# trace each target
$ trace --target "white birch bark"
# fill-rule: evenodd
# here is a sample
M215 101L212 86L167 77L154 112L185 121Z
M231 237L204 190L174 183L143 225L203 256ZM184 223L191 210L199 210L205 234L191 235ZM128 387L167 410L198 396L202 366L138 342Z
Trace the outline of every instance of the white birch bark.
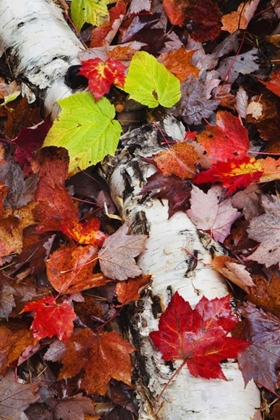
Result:
M0 54L6 53L9 65L15 76L22 81L38 95L43 99L45 107L47 113L53 112L53 118L58 114L58 107L54 102L73 93L71 89L64 83L64 77L70 65L79 64L78 53L84 49L81 43L65 21L62 11L50 0L0 0Z
M168 200L148 199L144 200L140 193L146 178L153 173L154 167L143 162L140 158L149 156L159 150L157 143L157 127L151 126L149 131L139 128L123 136L121 152L111 164L109 182L111 193L123 218L135 233L148 230L149 237L146 243L146 250L137 261L143 272L152 275L151 293L146 296L141 304L142 310L131 319L132 327L132 336L141 356L138 360L139 380L138 387L141 408L140 420L158 419L163 420L248 420L254 417L255 409L260 407L260 394L255 384L251 381L245 390L241 372L236 361L223 362L223 369L228 381L212 380L191 377L186 367L182 369L165 391L161 399L157 402L157 397L172 374L170 366L161 360L161 354L154 349L149 338L149 333L158 329L158 321L153 314L153 300L155 296L164 311L173 293L177 291L194 306L204 296L210 299L224 296L229 293L222 277L207 264L211 264L210 247L215 247L219 253L219 245L204 235L200 235L190 220L184 212L178 212L168 220ZM181 128L177 123L170 124L170 120L162 129L167 130L168 134L177 139ZM195 268L191 269L194 253L199 261ZM178 367L181 363L177 362L173 367Z
M132 331L139 341L139 359L135 362L139 369L139 379L137 387L140 409L140 419L185 420L193 419L214 420L224 419L237 420L248 420L254 416L255 407L259 407L260 401L259 391L251 381L245 390L241 374L235 362L224 364L224 371L229 381L210 381L192 378L184 368L166 390L161 401L155 400L172 374L169 366L161 361L161 355L153 349L148 336L150 331L157 329L158 321L152 314L152 296L158 296L163 310L169 302L171 293L177 291L194 306L203 294L209 298L224 296L227 292L226 286L220 276L210 268L203 264L211 261L210 251L184 212L178 212L168 221L166 200L160 201L151 199L143 202L139 194L144 179L139 181L140 173L145 178L152 170L149 165L141 163L139 156L148 155L157 149L155 129L144 135L142 130L123 137L123 142L126 148L117 156L110 174L110 186L112 195L118 205L120 197L124 199L124 205L119 207L121 214L134 231L143 226L140 220L145 220L149 235L147 249L138 261L143 271L152 275L151 295L147 295L143 302L143 306L132 322ZM64 76L69 65L78 64L78 53L84 48L64 21L61 11L49 0L0 0L0 46L2 53L6 53L15 76L21 78L44 100L46 111L56 114L55 101L73 93L64 83ZM193 253L196 249L200 261L193 272L190 267L191 258L183 249ZM132 155L128 144L140 142ZM126 192L127 182L129 178L130 192Z

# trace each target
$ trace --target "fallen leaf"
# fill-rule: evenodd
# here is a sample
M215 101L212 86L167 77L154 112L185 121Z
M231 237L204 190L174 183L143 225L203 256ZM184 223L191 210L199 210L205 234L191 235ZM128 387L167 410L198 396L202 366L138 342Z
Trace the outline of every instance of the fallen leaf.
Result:
M35 342L36 343L40 340L46 337L53 337L55 334L60 340L65 341L70 337L73 331L73 322L76 317L76 315L71 305L65 300L61 303L57 303L53 297L45 297L36 301L30 302L26 305L24 307L21 313L30 312L36 312L32 323L31 328Z
M72 18L76 28L79 30L82 28L85 23L88 23L98 27L102 25L106 21L108 20L109 15L107 6L108 0L73 0L70 7L71 13L71 18Z
M107 93L109 93L112 83L121 88L124 86L125 78L125 72L126 66L118 60L112 58L108 58L104 63L100 58L88 59L90 60L83 61L81 67L79 71L79 75L82 75L88 78L89 82L88 86L94 97L96 101L100 99Z
M258 6L260 0L250 0L245 3L241 3L238 7L237 11L232 12L223 16L221 20L222 24L223 24L222 29L223 31L227 31L232 34L239 29L246 29L252 18Z
M167 53L163 53L158 57L158 61L164 64L168 70L172 73L179 79L181 83L185 81L190 76L198 77L199 73L199 69L191 63L192 56L196 52L191 50L189 51L182 47L176 50L172 50Z
M273 393L277 395L277 389L279 389L279 381L278 374L280 355L280 323L278 318L271 314L267 313L248 302L241 309L241 313L246 321L246 339L252 343L244 352L238 356L239 365L246 385L252 378L260 387L264 387Z
M218 271L225 277L231 281L242 289L247 293L251 293L251 288L256 286L251 276L244 265L241 264L236 260L228 256L214 256L212 263L214 269Z
M141 270L137 265L134 258L140 254L145 248L146 235L128 235L128 226L124 224L113 234L107 238L106 238L102 247L98 254L99 261L102 273L108 278L115 280L125 280L129 278L134 278L141 274Z
M262 167L260 162L254 158L250 158L249 156L244 156L246 157L232 159L227 162L218 162L214 164L207 171L202 171L196 175L193 181L198 184L209 183L216 183L220 182L226 190L226 196L230 195L239 189L245 188L255 181L259 180L263 173Z
M140 293L149 285L151 277L150 275L142 275L134 279L131 279L117 283L116 288L116 292L118 299L119 302L123 305L133 301L137 301L140 297Z
M218 111L216 115L216 126L207 125L204 131L197 135L197 141L203 146L212 162L229 160L238 156L245 156L249 150L250 144L248 136L248 131L242 124L239 118L234 116L230 112L224 111Z
M127 342L123 340L119 334L115 332L106 332L100 335L95 334L89 329L83 329L69 338L66 343L66 353L62 361L63 366L58 379L65 379L73 377L82 372L81 387L89 394L105 395L109 381L112 378L125 383L131 386L131 378L132 368L129 354L135 350L133 346Z
M250 222L249 228L247 230L250 238L261 244L258 247L251 255L246 258L249 260L253 260L268 267L275 264L278 264L280 260L279 231L279 221L280 199L273 195L267 196L263 195L261 199L262 205L265 213L255 217Z
M191 208L187 210L187 214L198 229L201 229L206 231L210 231L211 235L216 241L223 243L230 232L232 224L242 215L237 210L232 207L231 199L230 198L220 202L220 198L222 193L222 188L218 186L212 186L209 190L207 194L193 184L190 198Z
M93 274L93 270L97 262L97 248L92 246L82 247L83 246L71 247L63 246L51 254L51 255L46 264L46 270L48 278L53 287L61 294L71 294L83 291L93 287L98 287L106 284L106 279L101 273Z
M166 361L172 361L176 359L183 359L187 365L190 372L195 377L199 376L208 379L215 378L226 379L219 363L223 360L229 358L236 358L238 354L246 349L251 344L243 340L231 337L227 337L228 334L238 321L238 318L231 313L230 300L230 295L220 298L209 300L203 296L194 309L176 291L165 311L161 316L159 322L159 331L154 331L150 333L150 337L153 343L162 353L162 359Z
M15 379L15 375L13 370L10 370L0 382L0 416L3 420L5 419L20 420L28 420L28 418L24 412L29 406L31 404L35 403L39 398L39 394L36 393L39 387L38 383L25 384L17 383Z
M220 75L221 79L229 83L232 83L238 78L239 74L250 74L255 71L259 70L259 65L256 61L259 59L258 54L258 48L254 48L244 53L236 56L232 56L222 59L219 66L217 70Z

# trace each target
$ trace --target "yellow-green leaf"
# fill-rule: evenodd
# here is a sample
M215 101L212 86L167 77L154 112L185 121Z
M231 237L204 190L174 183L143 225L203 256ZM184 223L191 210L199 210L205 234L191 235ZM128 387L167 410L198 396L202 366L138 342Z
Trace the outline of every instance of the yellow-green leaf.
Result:
M93 25L98 27L102 25L102 24L109 19L109 15L107 5L109 1L103 0L72 0L70 9L71 11L71 16L74 23L79 31L85 23L89 23Z
M180 86L180 82L172 73L167 70L165 66L157 61L155 57L143 51L135 53L131 61L123 90L129 94L131 98L138 102L151 108L154 108L161 104L164 107L171 107L178 102L181 96Z
M105 156L109 154L113 155L117 147L122 128L118 121L114 120L115 112L114 106L104 97L96 103L91 93L87 92L81 92L57 101L61 108L61 111L58 118L50 129L44 142L43 147L50 146L63 147L67 149L70 157L69 170L69 174L73 174L90 166L102 161Z

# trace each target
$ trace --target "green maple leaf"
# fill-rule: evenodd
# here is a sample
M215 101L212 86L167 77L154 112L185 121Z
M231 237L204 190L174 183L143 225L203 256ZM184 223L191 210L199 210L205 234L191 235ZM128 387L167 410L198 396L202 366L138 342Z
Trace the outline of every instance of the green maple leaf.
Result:
M109 15L107 5L109 0L73 0L70 7L72 20L79 31L85 23L89 23L93 25L98 27L102 25L105 21L109 20Z
M52 146L63 147L68 150L70 160L69 167L69 174L73 174L90 166L102 161L105 156L109 154L113 155L117 147L122 128L118 121L114 120L115 112L114 106L104 97L96 103L91 93L87 92L81 92L57 101L61 108L59 116L49 131L44 142L43 147Z
M167 70L165 66L157 61L155 57L143 51L135 53L131 61L123 90L129 94L131 98L138 102L151 108L154 108L161 104L164 107L171 107L178 102L181 96L180 86L180 82L171 72Z

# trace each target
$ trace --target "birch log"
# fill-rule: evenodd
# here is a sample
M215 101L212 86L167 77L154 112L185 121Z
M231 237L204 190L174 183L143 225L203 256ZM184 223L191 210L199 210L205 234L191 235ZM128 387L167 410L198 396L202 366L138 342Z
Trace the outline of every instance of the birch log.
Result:
M161 355L154 350L148 337L150 331L157 329L158 321L153 314L153 304L156 297L164 310L170 299L172 293L176 290L193 305L204 295L209 298L220 297L228 292L221 277L203 264L211 260L209 246L216 246L198 233L184 212L178 212L168 221L167 202L151 199L143 201L140 191L145 179L153 170L151 166L142 162L141 156L149 155L158 150L156 128L148 128L143 128L122 137L123 148L109 165L108 175L112 195L118 206L121 197L125 203L118 209L133 232L144 229L148 231L147 249L139 260L139 264L145 273L151 273L153 280L151 290L142 303L143 305L131 320L131 335L134 342L138 341L138 358L135 362L139 375L137 386L141 420L190 420L194 419L213 420L248 420L254 416L255 409L260 405L259 391L251 381L245 390L241 374L235 361L224 364L224 371L229 381L209 381L191 378L184 368L164 393L162 400L157 401L157 397L172 374L171 367L161 361ZM10 66L16 77L21 79L38 95L44 100L46 112L56 114L55 102L73 92L64 84L64 75L70 65L79 63L78 54L83 48L64 20L61 11L49 0L0 0L1 25L0 30L0 46L2 53L6 53ZM192 258L183 249L193 253L198 250L198 256L201 261L193 272L191 266ZM176 134L168 133L178 139L181 128L178 124L172 124L172 130L176 128Z
M139 371L138 394L140 398L140 420L158 419L163 420L248 420L254 417L255 409L260 407L260 394L255 384L251 381L244 390L244 382L236 360L223 364L223 369L228 381L199 379L191 377L187 369L183 369L167 388L159 402L157 398L173 373L172 367L161 360L161 354L156 351L151 344L149 337L150 332L158 329L158 319L154 315L153 305L155 301L164 311L172 295L176 290L193 306L204 296L210 299L228 294L226 284L218 273L205 264L211 263L210 247L214 247L219 253L219 245L198 231L184 212L178 212L168 220L168 204L166 200L144 199L140 192L146 180L154 171L154 167L144 162L142 158L149 156L159 151L157 140L159 129L152 125L134 130L122 137L120 152L105 171L109 174L109 184L111 193L121 214L133 233L148 233L149 237L146 243L146 249L137 262L144 273L151 274L153 282L150 291L143 300L140 313L137 309L131 320L131 336L138 351L138 359L135 363ZM160 131L178 140L180 135L183 139L183 127L167 118ZM192 270L192 255L197 255L199 263ZM173 366L178 367L180 362Z

